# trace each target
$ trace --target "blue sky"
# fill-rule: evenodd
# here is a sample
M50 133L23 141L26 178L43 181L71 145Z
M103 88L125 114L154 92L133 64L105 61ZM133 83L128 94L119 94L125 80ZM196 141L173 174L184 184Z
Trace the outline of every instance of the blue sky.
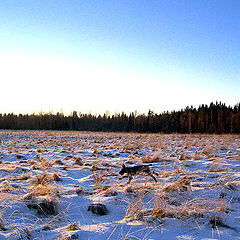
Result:
M67 113L73 110L88 112L101 113L107 110L111 112L132 111L147 112L149 108L159 113L165 110L177 110L190 105L198 106L200 104L218 100L233 105L239 102L240 90L240 1L236 0L144 0L132 1L120 0L116 1L50 0L1 0L0 7L0 62L3 68L0 74L1 83L3 92L0 97L0 112L19 112L58 111L62 110Z

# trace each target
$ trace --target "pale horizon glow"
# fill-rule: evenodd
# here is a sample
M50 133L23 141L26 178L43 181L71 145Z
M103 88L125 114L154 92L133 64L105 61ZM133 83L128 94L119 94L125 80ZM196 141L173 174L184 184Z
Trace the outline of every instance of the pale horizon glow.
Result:
M1 78L6 80L2 83L2 88L7 90L2 93L1 98L6 100L6 108L1 108L3 113L22 113L57 112L62 112L68 114L75 110L85 113L101 114L108 111L112 114L116 113L127 112L127 113L136 111L145 113L150 109L159 113L163 111L179 110L182 106L177 102L179 97L184 103L189 103L188 106L202 104L188 100L196 98L196 94L208 100L202 103L210 104L211 98L211 90L203 92L199 89L192 90L193 88L183 84L184 79L178 79L180 84L165 76L151 76L153 77L139 75L138 73L124 72L119 72L115 69L110 69L103 65L99 66L77 61L72 62L56 59L27 56L5 56L0 58L0 63L3 68L0 74ZM218 99L229 101L219 94Z
M192 105L196 107L202 104L219 101L232 106L239 102L240 90L239 78L240 74L240 47L238 43L240 32L236 28L240 22L235 10L238 3L234 1L219 1L218 6L214 3L197 1L188 5L186 0L181 4L173 0L160 4L156 1L140 1L139 5L116 2L112 5L104 0L102 5L95 2L85 3L74 1L70 4L65 0L52 3L45 1L41 4L31 1L27 4L21 4L15 0L8 1L4 0L0 9L4 14L0 17L3 27L0 31L0 64L1 68L0 75L1 82L0 113L17 113L62 112L69 115L72 111L85 113L102 114L107 111L111 113L132 112L147 113L149 109L157 113L168 111L179 110ZM171 7L178 4L182 11L178 12ZM195 15L189 14L190 10L197 11ZM212 13L216 14L216 20L210 17ZM223 8L214 12L216 6ZM172 19L169 19L167 13L171 13ZM228 6L229 12L223 9Z

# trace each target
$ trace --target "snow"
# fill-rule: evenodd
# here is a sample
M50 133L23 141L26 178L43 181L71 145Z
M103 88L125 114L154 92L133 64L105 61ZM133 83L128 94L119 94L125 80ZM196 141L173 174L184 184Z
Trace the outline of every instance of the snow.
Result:
M195 239L240 239L240 149L240 135L183 135L173 134L169 135L153 134L118 133L67 132L52 131L0 131L0 239L105 239ZM150 169L158 173L156 184L151 177L141 174L134 177L129 185L127 178L123 178L118 174L123 163L129 166L141 164L151 164ZM52 215L39 214L36 208L31 207L44 201L52 201L56 213ZM88 206L93 203L100 203L106 206L108 213L102 216L94 214L88 210ZM220 219L216 224L211 223L213 218ZM62 181L56 181L55 173ZM76 159L80 159L80 165L75 163Z

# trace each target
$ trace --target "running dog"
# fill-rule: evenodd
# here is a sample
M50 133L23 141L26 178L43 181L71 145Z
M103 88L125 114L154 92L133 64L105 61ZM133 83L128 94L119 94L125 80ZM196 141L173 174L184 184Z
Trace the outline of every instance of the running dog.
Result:
M126 173L128 178L129 178L128 183L130 183L133 178L133 176L141 173L144 173L150 176L154 179L155 182L157 182L156 178L152 175L155 174L158 176L158 173L154 172L155 171L151 172L149 166L151 165L141 165L130 167L126 167L125 164L122 164L122 167L119 173L120 175L124 175L122 174Z

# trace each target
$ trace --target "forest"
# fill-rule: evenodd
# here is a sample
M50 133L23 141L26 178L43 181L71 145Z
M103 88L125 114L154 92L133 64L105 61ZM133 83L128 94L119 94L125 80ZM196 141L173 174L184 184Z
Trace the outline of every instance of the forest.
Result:
M208 105L201 104L197 109L192 106L178 111L166 112L158 114L150 110L149 109L148 114L133 112L129 114L123 113L125 112L112 114L106 113L99 115L88 114L74 111L69 115L57 112L58 113L19 114L9 113L0 114L0 129L29 130L67 130L90 131L119 132L160 133L215 133L219 134L224 133L240 133L240 103L239 103L232 107L220 102L213 103L213 102Z

